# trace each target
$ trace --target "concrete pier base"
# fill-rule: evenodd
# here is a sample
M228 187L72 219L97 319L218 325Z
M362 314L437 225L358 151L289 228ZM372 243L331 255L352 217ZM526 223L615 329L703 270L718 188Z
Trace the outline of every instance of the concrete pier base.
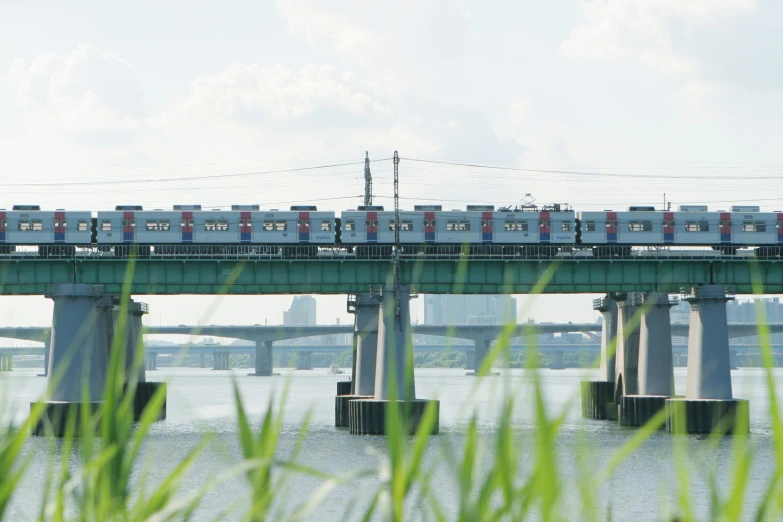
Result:
M473 363L472 371L465 372L467 376L493 375L501 375L497 372L493 372L489 368L486 373L481 374L480 369L484 364L490 350L491 342L490 340L481 339L477 340L474 340Z
M741 399L712 399L693 400L677 398L666 400L666 409L667 413L666 430L671 433L678 434L709 434L715 432L722 434L746 434L749 426L749 401Z
M357 399L372 399L374 396L345 394L338 394L335 398L335 427L349 427L349 421L350 417L349 406L350 401Z
M612 419L616 417L617 406L614 399L615 389L614 381L581 381L581 395L582 413L583 417L591 419L602 420Z
M593 381L582 381L581 386L581 400L583 417L592 419L603 420L616 418L617 406L615 399L615 369L616 363L615 352L617 332L618 308L617 303L612 296L607 295L605 298L594 300L593 308L601 313L603 319L602 328L600 366L599 380Z
M139 382L135 391L134 406L134 420L138 421L140 419L143 412L159 388L163 388L164 400L162 406L158 415L157 420L164 420L166 417L166 397L167 391L165 382Z
M351 395L353 388L353 381L337 381L336 386L337 391L336 395L340 396L341 395Z
M76 436L78 433L82 411L82 403L66 401L49 401L45 403L43 414L36 425L31 426L31 435L36 436L46 436L63 437L66 431L68 419L70 415L75 415ZM102 403L98 402L89 402L90 415L94 415L99 410ZM36 403L31 403L31 411L36 405Z
M637 395L630 395L621 397L620 406L618 416L619 423L623 426L639 427L644 425L658 413L666 407L666 402L671 396ZM662 424L661 429L665 428Z
M357 399L349 401L349 433L360 435L386 435L386 417L388 408L394 406L398 407L405 432L410 435L414 434L418 429L428 404L433 404L436 411L435 418L431 431L433 435L439 433L439 401L433 400L416 399L405 401L393 401L370 399Z

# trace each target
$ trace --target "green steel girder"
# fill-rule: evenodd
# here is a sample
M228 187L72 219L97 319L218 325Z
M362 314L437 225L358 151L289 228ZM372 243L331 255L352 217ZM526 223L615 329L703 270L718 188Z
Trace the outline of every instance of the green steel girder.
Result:
M292 294L307 293L340 294L362 292L391 280L391 262L384 260L283 260L279 259L229 260L204 259L188 260L139 260L134 263L115 259L10 259L0 261L0 295L39 295L44 293L47 285L58 283L102 284L109 292L120 292L128 270L132 268L132 294ZM658 290L672 292L695 285L711 283L729 285L742 294L754 293L753 283L758 282L762 293L783 293L783 263L771 260L749 261L745 259L608 260L604 259L554 261L543 259L509 260L475 259L469 260L420 259L402 261L402 281L421 293L592 293Z

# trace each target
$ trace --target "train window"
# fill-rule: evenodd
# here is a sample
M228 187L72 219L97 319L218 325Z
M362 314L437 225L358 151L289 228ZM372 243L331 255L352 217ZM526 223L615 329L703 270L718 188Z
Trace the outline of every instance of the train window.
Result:
M629 231L634 232L648 232L652 231L652 221L633 221L629 223Z
M194 221L193 219L189 219L187 220L183 219L180 221L180 225L181 227L194 226Z
M67 222L66 221L65 219L60 219L62 220L56 219L55 219L53 223L55 227L66 227Z
M427 227L429 226L434 227L436 226L436 220L424 220L423 223L424 226Z
M300 229L304 228L309 230L310 226L310 220L298 220L297 222L298 226Z
M284 221L279 221L275 222L275 230L278 231L283 231L287 230L287 223Z
M163 231L167 231L170 230L170 221L168 220L162 220L158 222L158 224L159 230Z
M263 231L273 231L275 227L274 226L274 222L270 221L264 221L264 222L262 227Z
M204 226L206 231L215 231L217 227L216 226L216 222L213 220L209 220L205 221Z
M1 220L0 222L0 226L7 227L8 222L6 221L8 220Z
M539 220L539 226L542 227L550 227L551 225L551 220Z
M509 220L504 223L504 229L507 231L521 231L528 232L528 221L519 221Z
M411 221L401 221L400 224L400 230L403 231L412 231L413 229L413 225ZM395 228L395 223L396 222L392 221L389 224L389 230L394 232Z
M488 226L492 227L494 224L494 220L481 220L481 227L485 227Z
M377 220L366 220L366 227L375 226L373 227L378 227L379 221Z
M585 231L588 232L593 232L596 230L596 226L594 221L585 221Z
M743 222L743 232L766 232L766 224L763 222L751 222Z
M572 223L568 222L563 222L561 225L561 230L564 231L571 231L572 229Z
M88 225L87 221L83 220L79 220L78 222L77 220L77 231L82 232L87 231L88 229Z
M217 231L228 231L229 229L229 224L227 220L218 220L216 224L216 227Z
M101 230L104 231L111 231L112 227L112 224L110 220L103 220L101 224Z
M328 221L322 221L321 224L321 231L331 231L331 223Z
M732 226L732 222L730 221L723 221L723 220L719 222L719 225L722 227L726 227L726 226L730 227Z
M664 226L675 227L675 221L673 220L669 221L664 221Z
M616 220L612 220L614 221L607 221L606 220L605 225L607 228L612 227L617 227L618 223Z
M146 230L149 231L157 231L158 229L158 222L154 220L147 220L146 223Z
M354 231L355 229L355 222L353 221L348 221L344 222L343 227L345 231Z
M709 232L709 223L705 221L701 221L699 222L686 222L685 229L686 232Z
M241 220L239 221L239 225L242 227L252 227L252 221L251 219L247 219L245 220Z
M18 230L21 231L28 231L31 229L30 222L28 221L21 221L21 219L18 223Z
M42 231L43 229L43 225L41 220L33 220L32 223L32 230L35 231Z
M135 227L135 219L130 219L132 220L122 220L122 227Z

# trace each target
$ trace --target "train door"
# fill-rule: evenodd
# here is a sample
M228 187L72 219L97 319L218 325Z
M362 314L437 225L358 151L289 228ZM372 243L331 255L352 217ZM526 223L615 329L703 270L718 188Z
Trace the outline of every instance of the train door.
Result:
M616 244L618 241L618 221L617 212L606 212L606 219L605 223L606 235L606 244Z
M366 239L367 243L378 243L378 226L379 228L378 213L375 211L370 211L366 213L365 227L366 229Z
M54 244L64 244L65 242L66 228L67 224L65 215L65 211L56 211L54 214L53 226L54 234Z
M720 231L720 240L721 244L732 244L732 236L731 231L732 227L731 218L731 214L722 212L720 215L719 229Z
M310 237L310 212L299 212L297 224L298 232L298 243L309 243Z
M494 227L493 212L482 212L481 223L482 243L493 243Z
M123 230L123 243L133 243L135 240L135 224L136 226L135 216L134 212L127 212L123 212L122 226Z
M663 212L663 241L665 245L674 244L675 240L675 232L674 212Z
M435 243L436 239L436 225L435 212L424 212L424 239L425 243Z
M550 243L551 239L551 215L549 211L543 211L539 213L539 243Z
M193 211L183 211L181 214L181 243L193 243L194 224Z
M251 212L244 211L240 213L239 227L240 231L240 243L250 243L252 238L252 223Z

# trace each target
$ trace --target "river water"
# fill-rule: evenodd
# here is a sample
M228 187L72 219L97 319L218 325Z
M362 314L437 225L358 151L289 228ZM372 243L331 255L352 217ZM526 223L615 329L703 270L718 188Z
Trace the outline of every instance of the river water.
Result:
M287 382L289 387L280 450L286 456L295 445L303 419L310 413L310 425L300 457L301 464L332 473L376 467L385 450L383 437L351 436L346 430L333 427L335 383L346 376L327 374L326 368L309 371L278 370L284 375L269 378L247 377L247 370L222 371L176 368L148 372L148 380L168 381L168 419L156 424L149 436L140 466L149 470L151 483L162 480L207 433L215 436L181 488L188 492L240 461L232 386L236 378L246 407L256 426L271 397L279 397ZM444 450L452 443L462 452L462 428L473 411L478 415L483 440L491 440L504 392L513 393L516 399L514 419L522 450L523 469L529 469L533 459L529 440L535 429L529 374L521 370L502 371L500 376L477 379L455 369L416 369L417 397L440 399L441 436L433 438L425 458L433 471L438 496L447 511L452 508L458 489L443 459ZM612 480L602 488L597 503L604 517L610 508L614 520L661 520L673 504L676 493L673 436L657 432L619 467ZM567 409L568 413L557 442L561 475L565 476L566 502L577 494L571 479L577 471L576 454L585 455L589 469L599 470L619 448L636 433L613 422L582 420L579 404L579 381L596 377L590 370L540 370L547 410L553 414ZM748 507L760 498L775 466L771 446L769 401L762 370L745 368L731 372L735 396L751 400L751 443L757 452L751 471ZM727 438L714 445L706 437L687 437L687 466L691 471L690 497L701 519L707 519L709 497L708 476L718 470L718 485L724 491L729 487L732 458L731 438ZM13 500L8 520L32 520L39 512L50 444L45 439L30 439L25 450L34 460ZM44 392L45 378L36 377L37 369L18 369L0 376L5 420L20 421L34 399ZM378 480L365 479L337 488L308 519L315 520L356 520ZM248 502L248 491L241 476L206 494L194 520L233 520ZM291 511L320 485L316 479L292 475L279 499L280 508ZM676 393L685 391L685 368L675 368ZM775 369L777 381L783 383L783 369ZM576 520L581 516L575 511L569 518ZM413 508L410 519L418 519Z

